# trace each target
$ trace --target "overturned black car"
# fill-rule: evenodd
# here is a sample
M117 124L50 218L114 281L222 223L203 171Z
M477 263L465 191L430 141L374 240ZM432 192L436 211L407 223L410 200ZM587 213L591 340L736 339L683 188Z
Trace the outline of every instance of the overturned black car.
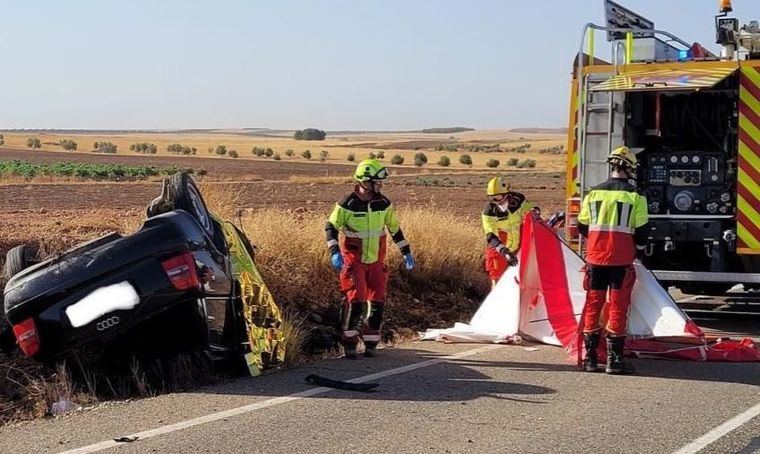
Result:
M199 190L188 174L180 172L164 182L161 195L150 203L147 219L138 232L126 237L113 233L91 241L39 263L34 263L34 254L29 246L21 245L7 252L6 275L11 276L4 291L4 314L20 349L27 355L42 361L50 361L74 352L96 360L126 353L175 352L203 346L214 360L245 357L251 374L256 375L264 368L282 361L284 354L281 315L253 262L254 250L244 233L230 222L222 220L208 211Z

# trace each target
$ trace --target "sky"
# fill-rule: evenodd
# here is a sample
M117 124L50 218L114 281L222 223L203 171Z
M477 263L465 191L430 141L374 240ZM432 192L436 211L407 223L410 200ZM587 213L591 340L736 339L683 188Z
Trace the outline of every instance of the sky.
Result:
M566 125L570 68L586 22L603 23L603 0L238 0L197 1L185 0L65 0L0 0L3 21L0 30L0 128L145 129L265 127L279 129L314 127L329 130L409 130L427 127L464 126L485 129L537 126L556 127ZM715 50L713 18L718 0L620 0L628 7L689 42L696 41ZM744 23L760 18L760 1L734 0L734 13ZM609 47L600 33L597 38L598 57L609 57Z

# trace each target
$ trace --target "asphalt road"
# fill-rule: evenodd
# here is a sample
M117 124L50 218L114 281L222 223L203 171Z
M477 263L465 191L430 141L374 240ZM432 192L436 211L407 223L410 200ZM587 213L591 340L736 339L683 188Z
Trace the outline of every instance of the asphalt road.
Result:
M58 452L82 448L79 452L236 452L425 453L495 452L502 453L624 452L671 453L687 446L687 453L705 447L705 434L712 435L703 452L760 453L760 364L693 363L680 361L636 360L637 376L614 376L578 372L561 349L549 346L455 345L417 342L383 350L380 358L355 360L335 359L254 379L244 378L189 393L167 395L111 405L0 429L0 452ZM303 381L311 373L341 379L351 378L380 384L374 393L362 393L318 388ZM113 442L121 436L138 438L131 442ZM728 421L728 426L716 432L711 431Z

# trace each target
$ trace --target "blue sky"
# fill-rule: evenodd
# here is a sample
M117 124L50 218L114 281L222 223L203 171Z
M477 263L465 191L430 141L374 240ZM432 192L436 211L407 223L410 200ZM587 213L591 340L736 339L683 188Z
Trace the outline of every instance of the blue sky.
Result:
M602 0L489 1L409 0L146 1L3 0L0 34L0 128L100 128L104 129L250 127L385 130L459 125L486 128L530 126L563 126L566 121L570 64L579 44L580 30L585 21L603 22ZM628 0L621 3L689 41L698 41L714 49L713 17L719 2L712 0ZM760 17L760 1L734 0L735 15L744 23ZM600 34L597 41L607 55L606 43Z

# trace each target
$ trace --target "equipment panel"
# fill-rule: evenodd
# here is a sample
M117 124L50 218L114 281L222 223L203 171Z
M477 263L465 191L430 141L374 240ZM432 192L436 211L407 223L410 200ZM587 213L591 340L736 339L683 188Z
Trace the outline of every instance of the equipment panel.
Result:
M691 151L649 152L643 160L640 174L639 185L647 196L650 214L677 214L720 215L733 214L735 201L728 183L727 170L724 154L717 152Z

